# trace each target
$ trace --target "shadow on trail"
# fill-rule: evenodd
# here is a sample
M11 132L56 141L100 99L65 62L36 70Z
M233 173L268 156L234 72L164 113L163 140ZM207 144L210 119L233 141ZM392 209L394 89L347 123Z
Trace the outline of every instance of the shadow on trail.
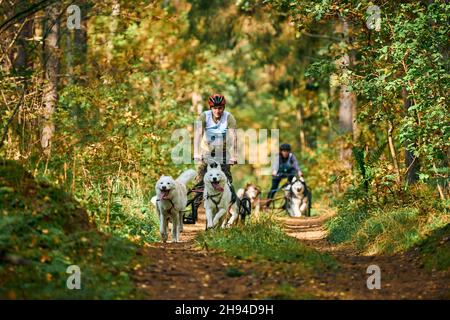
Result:
M134 277L137 284L143 291L146 299L263 299L270 298L293 299L435 299L450 298L448 272L426 272L415 254L384 256L362 256L348 247L331 244L326 239L326 230L323 223L335 213L325 210L320 216L305 218L295 218L283 217L278 219L283 223L286 233L314 249L331 254L340 264L339 270L315 274L304 272L294 272L295 266L291 263L282 263L274 264L267 261L250 261L227 257L216 252L199 249L195 242L195 235L204 231L205 223L204 211L199 209L199 219L196 225L185 225L181 238L182 243L154 243L141 250L141 254L148 258L148 263L137 270ZM381 268L381 290L368 290L367 285L367 267L374 264ZM289 286L290 294L277 296L278 289Z

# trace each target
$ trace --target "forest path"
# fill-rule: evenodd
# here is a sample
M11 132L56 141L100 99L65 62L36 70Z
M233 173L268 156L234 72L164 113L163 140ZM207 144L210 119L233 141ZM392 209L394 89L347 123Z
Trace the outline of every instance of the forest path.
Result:
M317 217L303 218L279 218L283 225L287 234L320 251L328 253L335 257L340 266L339 271L329 271L319 274L313 274L306 272L293 272L292 264L242 260L232 258L207 250L199 249L194 240L196 234L204 230L205 224L205 216L203 210L199 210L199 221L194 225L185 225L180 243L155 243L142 250L142 254L148 258L148 263L136 272L135 277L138 286L144 289L146 299L245 299L278 298L311 299L450 299L450 276L444 272L426 272L416 255L410 254L387 256L362 256L346 247L333 245L327 242L324 222L334 214L328 209ZM378 265L381 270L381 289L368 290L367 279L370 275L366 272L368 265ZM288 296L280 293L280 287L287 285L291 288Z
M323 224L334 214L328 210L324 210L325 212L318 217L304 218L284 218L280 219L284 224L287 234L297 238L305 244L319 251L329 253L339 262L340 268L338 272L329 272L315 277L322 285L329 295L345 299L450 299L450 276L448 272L429 272L425 270L423 264L417 255L411 252L405 254L387 255L361 255L347 246L332 244L326 240L326 230ZM367 274L367 269L371 264L380 267L381 277L381 289L368 290L367 279L371 274Z

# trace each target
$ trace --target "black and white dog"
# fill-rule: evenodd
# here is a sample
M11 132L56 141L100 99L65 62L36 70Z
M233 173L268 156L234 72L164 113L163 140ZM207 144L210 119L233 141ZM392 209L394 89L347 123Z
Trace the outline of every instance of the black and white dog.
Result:
M297 179L297 177L294 177L291 183L287 185L284 189L286 201L286 209L288 213L291 217L310 216L311 198L311 194L307 187L305 182L303 178Z
M252 213L259 213L260 209L260 202L261 188L256 185L252 183L247 183L245 187L246 188L242 188L237 191L237 196L241 201L244 197L244 196L248 198L250 202L251 206Z

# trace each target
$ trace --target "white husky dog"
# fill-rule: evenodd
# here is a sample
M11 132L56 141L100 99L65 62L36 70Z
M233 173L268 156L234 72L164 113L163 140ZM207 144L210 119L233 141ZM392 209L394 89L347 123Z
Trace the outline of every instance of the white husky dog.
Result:
M204 178L204 184L205 186L203 195L204 199L204 205L206 213L207 224L206 227L207 229L216 227L220 222L223 227L232 225L238 217L237 203L231 204L232 197L232 193L226 176L219 166L221 165L216 165L216 167L211 167L209 163ZM230 220L226 224L226 218L228 210L230 210L231 216Z
M184 211L187 204L187 190L186 186L196 175L196 170L189 169L181 174L176 180L169 176L161 176L155 185L156 195L151 201L156 207L160 218L160 232L163 242L166 242L168 238L168 224L170 220L172 223L172 242L179 242L179 237L180 233L183 229L183 209Z
M296 177L294 177L291 183L287 185L284 189L286 200L286 208L290 216L295 217L299 217L306 214L309 208L309 195L307 194L307 190L303 178L299 179Z

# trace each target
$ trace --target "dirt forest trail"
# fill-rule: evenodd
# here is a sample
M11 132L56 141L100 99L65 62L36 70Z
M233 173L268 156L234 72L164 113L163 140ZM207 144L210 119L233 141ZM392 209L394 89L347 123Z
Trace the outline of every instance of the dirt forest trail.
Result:
M185 225L181 238L181 243L155 243L142 250L143 257L148 257L148 264L143 266L135 273L135 280L138 286L144 290L146 299L195 299L266 299L279 298L276 293L280 286L287 284L295 289L296 294L293 298L309 299L450 299L450 279L448 273L430 272L425 271L415 255L411 254L390 256L362 256L345 247L332 245L325 239L326 233L324 223L333 213L327 210L317 217L305 218L280 218L288 235L297 238L305 244L317 250L328 253L335 257L340 266L338 271L330 271L320 274L313 274L306 272L293 272L292 264L286 263L273 264L269 262L241 260L228 257L212 251L199 249L194 240L196 234L204 230L205 222L204 212L200 209L198 222L194 225ZM369 275L366 271L368 266L375 264L381 268L381 290L368 290L366 281ZM240 276L232 276L231 270L239 270Z

